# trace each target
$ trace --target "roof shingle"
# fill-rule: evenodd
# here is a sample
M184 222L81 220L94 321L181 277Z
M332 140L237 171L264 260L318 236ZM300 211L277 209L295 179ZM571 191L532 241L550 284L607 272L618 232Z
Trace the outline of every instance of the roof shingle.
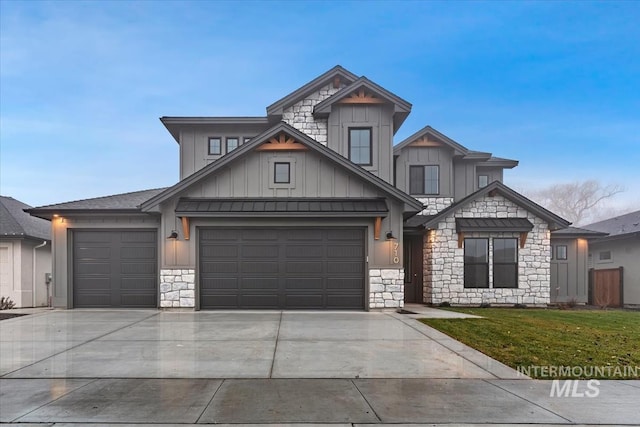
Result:
M51 240L51 225L49 221L34 217L25 212L24 209L28 209L32 207L11 197L0 196L0 236L7 237L29 237L47 240Z

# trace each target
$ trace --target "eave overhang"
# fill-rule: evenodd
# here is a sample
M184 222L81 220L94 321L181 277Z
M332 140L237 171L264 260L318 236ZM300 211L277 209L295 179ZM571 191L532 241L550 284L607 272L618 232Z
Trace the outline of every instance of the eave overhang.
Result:
M178 143L180 142L180 130L185 126L219 126L248 125L261 125L266 126L270 123L267 117L181 117L176 117L164 116L159 118L160 120L169 132Z

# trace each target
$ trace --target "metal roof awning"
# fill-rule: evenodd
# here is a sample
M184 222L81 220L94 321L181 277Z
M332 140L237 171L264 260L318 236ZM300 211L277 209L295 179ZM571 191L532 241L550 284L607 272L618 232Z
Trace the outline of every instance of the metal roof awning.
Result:
M521 232L528 232L533 229L533 225L527 218L456 218L456 229L457 233L479 231L485 232L502 231Z
M175 210L177 217L227 217L231 215L235 217L285 217L289 216L308 217L385 217L388 213L388 208L385 200L381 198L302 198L295 199L259 198L180 198Z

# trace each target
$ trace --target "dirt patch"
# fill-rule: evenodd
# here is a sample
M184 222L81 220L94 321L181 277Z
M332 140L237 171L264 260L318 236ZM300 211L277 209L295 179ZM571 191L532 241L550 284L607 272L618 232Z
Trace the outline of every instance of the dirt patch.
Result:
M0 311L0 321L16 317L25 316L26 314L8 313L1 313Z

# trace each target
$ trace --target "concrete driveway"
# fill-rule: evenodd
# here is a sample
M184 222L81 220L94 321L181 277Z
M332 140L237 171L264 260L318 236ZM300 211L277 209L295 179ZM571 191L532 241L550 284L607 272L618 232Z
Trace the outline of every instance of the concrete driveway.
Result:
M603 382L599 398L587 400L549 398L549 381L528 381L509 368L416 321L410 316L393 313L325 312L189 312L72 310L47 312L0 322L0 423L19 423L121 425L151 423L174 424L305 423L341 424L456 423L614 424L637 424L636 402L640 400L640 381Z

